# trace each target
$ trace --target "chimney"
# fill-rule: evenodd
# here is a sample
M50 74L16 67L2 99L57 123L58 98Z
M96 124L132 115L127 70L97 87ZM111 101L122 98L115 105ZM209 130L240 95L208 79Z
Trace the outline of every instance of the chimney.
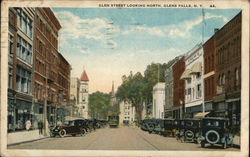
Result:
M214 31L214 35L218 30L219 32L219 28L215 28Z

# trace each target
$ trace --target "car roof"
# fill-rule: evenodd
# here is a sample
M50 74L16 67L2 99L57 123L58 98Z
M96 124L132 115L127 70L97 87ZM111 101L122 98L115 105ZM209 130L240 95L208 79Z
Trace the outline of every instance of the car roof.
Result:
M205 117L202 119L207 120L230 120L228 118L218 117Z

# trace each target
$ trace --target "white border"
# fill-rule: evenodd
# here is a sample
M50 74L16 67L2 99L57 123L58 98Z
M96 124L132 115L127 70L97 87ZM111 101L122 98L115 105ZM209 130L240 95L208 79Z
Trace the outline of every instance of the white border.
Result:
M1 4L1 77L1 91L0 95L1 105L1 123L0 135L1 143L0 156L63 156L185 156L189 157L200 156L205 156L209 157L214 156L228 156L233 157L248 156L249 150L249 80L249 4L247 0L235 1L230 0L226 1L163 1L157 0L151 1L147 0L141 1L97 1L65 0L46 0L48 1L36 0L33 1L25 0L8 1L4 0ZM216 4L216 9L231 8L238 8L242 9L242 78L242 86L241 101L242 105L241 118L241 151L237 152L227 151L111 151L69 150L29 150L7 149L7 85L8 57L7 53L8 35L8 7L12 7L16 6L21 7L79 7L79 8L83 7L98 8L98 3L103 3L101 2L110 4L119 3L126 3L147 4L151 3L156 4L166 3L171 4L191 4L195 3L203 5L203 8L209 8L209 4Z

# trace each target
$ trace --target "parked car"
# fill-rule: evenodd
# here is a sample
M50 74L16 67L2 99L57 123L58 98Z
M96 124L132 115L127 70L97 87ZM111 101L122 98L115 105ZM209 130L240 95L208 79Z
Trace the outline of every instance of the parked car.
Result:
M185 119L180 121L180 128L179 137L180 137L182 142L185 141L189 141L193 142L198 143L197 139L199 138L197 137L200 137L201 122L203 122L199 119Z
M87 133L87 125L86 120L82 119L79 119L75 120L69 121L67 125L63 125L57 126L50 130L50 134L53 138L54 137L58 135L61 137L65 137L63 136L70 134L68 135L76 136L77 134L84 135Z
M179 129L179 120L171 119L164 119L164 128L162 130L162 135L166 136L170 136L175 137Z
M212 145L217 144L222 144L223 148L227 148L227 146L232 144L233 140L233 137L231 133L230 132L230 127L229 120L225 118L223 118L207 117L202 119L202 125L201 134L199 138L199 140L202 148L206 146L204 145L208 143Z
M162 135L162 134L164 127L164 120L162 119L154 119L154 123L153 121L154 125L153 133L154 131L154 133Z

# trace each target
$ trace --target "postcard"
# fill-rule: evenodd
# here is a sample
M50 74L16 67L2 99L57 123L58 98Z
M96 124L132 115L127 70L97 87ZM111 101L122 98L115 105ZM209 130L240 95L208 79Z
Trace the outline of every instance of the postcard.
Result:
M179 1L155 0L151 1L141 0L124 1L82 0L2 0L1 5L1 91L1 121L0 126L1 144L0 156L136 156L213 156L244 157L249 156L249 2L244 0L238 1L223 0L219 1Z

